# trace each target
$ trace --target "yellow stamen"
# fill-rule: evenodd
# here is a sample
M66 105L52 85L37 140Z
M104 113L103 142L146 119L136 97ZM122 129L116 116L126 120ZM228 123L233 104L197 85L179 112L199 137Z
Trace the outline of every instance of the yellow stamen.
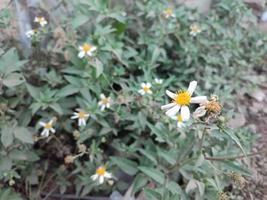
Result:
M44 18L42 17L37 17L37 22L40 23L44 21Z
M150 89L149 87L145 86L144 85L143 89L146 94Z
M176 94L175 99L174 101L181 106L188 105L189 105L191 97L190 96L188 92L186 91L180 90L182 91L178 91Z
M196 24L192 24L194 25L191 25L190 30L191 28L191 32L196 33L200 31L200 30Z
M167 8L164 12L165 15L167 16L171 16L173 13L173 9L171 8Z
M79 118L81 119L85 118L85 113L82 111L81 110L78 114Z
M51 129L52 128L52 124L50 123L46 123L44 126L45 129Z
M105 105L109 103L108 97L107 99L106 97L101 99L102 104L104 104Z
M102 167L98 167L96 171L96 174L100 176L103 176L105 174L106 170L105 168L101 166Z
M91 51L89 50L93 47L92 46L86 43L84 44L83 44L82 48L84 52L86 52Z

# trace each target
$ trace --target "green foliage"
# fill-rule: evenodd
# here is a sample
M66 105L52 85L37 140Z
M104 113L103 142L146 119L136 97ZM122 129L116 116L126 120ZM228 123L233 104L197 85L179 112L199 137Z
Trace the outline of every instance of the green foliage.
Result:
M108 196L113 191L117 190L123 192L132 185L133 196L142 191L147 199L163 200L180 199L209 199L229 185L228 173L233 171L245 176L250 176L249 170L241 161L231 158L250 153L252 137L247 130L233 130L228 127L227 122L231 117L236 105L234 95L242 88L252 88L257 81L244 81L244 77L260 65L263 57L266 53L266 38L254 30L256 19L241 1L222 0L214 3L210 12L206 15L202 15L181 5L173 6L174 17L166 18L162 13L171 5L163 4L156 0L145 1L139 0L133 2L131 6L113 1L99 0L89 1L82 0L68 2L73 9L73 17L61 16L59 20L63 31L64 43L55 51L56 38L52 38L56 31L51 23L41 29L42 37L32 39L33 56L28 59L20 58L14 48L4 48L0 58L0 132L1 136L0 153L0 179L5 189L13 180L25 197L40 196L41 192L50 190L51 186L62 193L74 191L77 196L100 195ZM197 80L199 85L195 93L208 96L213 93L218 94L220 103L224 106L222 113L211 120L204 118L197 120L191 118L183 129L178 129L175 121L166 116L160 107L167 103L166 89L173 91L184 88L193 80ZM103 166L115 176L112 181L99 185L90 178L98 166ZM86 126L78 126L76 120L70 119L76 109L80 109L89 115ZM98 47L92 56L78 57L79 47L85 43ZM56 132L48 137L40 136L42 123L51 122ZM140 95L138 91L142 82L151 82L153 95ZM112 99L110 107L102 111L98 103L102 94ZM195 36L190 35L190 27L194 23L202 30ZM13 197L10 189L0 190L0 197L9 195ZM157 84L154 78L163 78L163 84ZM49 39L46 45L41 45L46 35ZM194 110L195 106L190 106L190 111ZM82 151L82 143L86 147Z

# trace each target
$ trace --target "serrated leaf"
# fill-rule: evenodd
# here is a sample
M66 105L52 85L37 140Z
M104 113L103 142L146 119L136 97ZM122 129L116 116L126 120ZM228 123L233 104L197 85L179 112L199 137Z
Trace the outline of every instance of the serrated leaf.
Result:
M111 161L115 164L122 170L128 174L131 175L135 175L137 171L137 163L135 163L135 162L125 158L112 156L111 158L110 156Z
M147 157L149 159L155 164L157 164L156 156L155 153L151 152L152 151L142 149L138 149L140 153Z
M138 192L139 192L140 189L145 188L143 187L147 184L148 180L148 179L140 174L137 176L136 176L132 184L132 193L133 195Z
M145 198L145 199L150 200L162 200L161 195L160 193L154 190L145 188L144 190Z
M75 87L72 85L68 85L60 89L56 95L58 95L56 96L63 98L61 97L66 97L74 94L78 92L79 92L80 89L76 87Z
M29 84L26 84L26 87L31 96L36 100L40 99L39 98L41 89L37 87L33 86Z
M165 183L164 182L164 174L160 171L157 169L151 167L147 167L141 166L137 168L146 175L151 178L155 181L161 184Z
M17 127L15 128L14 129L14 134L15 138L16 138L23 142L33 144L33 139L32 134L27 128L23 127Z

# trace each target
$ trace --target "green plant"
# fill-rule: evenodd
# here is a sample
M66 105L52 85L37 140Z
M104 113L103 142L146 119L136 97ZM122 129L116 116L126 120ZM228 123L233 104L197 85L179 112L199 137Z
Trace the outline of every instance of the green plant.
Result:
M138 0L128 7L122 3L102 0L68 2L73 9L73 19L61 15L60 37L55 37L57 29L48 22L49 29L40 37L33 38L34 55L27 60L20 60L15 50L2 47L6 53L0 56L1 110L0 179L4 188L11 186L18 191L23 191L24 196L31 199L37 199L56 191L63 193L74 192L78 196L102 194L107 197L114 190L125 191L131 186L133 196L142 191L147 199L213 199L227 196L222 191L230 182L230 173L246 176L251 176L249 171L238 158L249 156L252 137L246 129L234 130L228 127L227 121L231 118L236 105L234 95L241 87L252 88L258 80L252 82L244 81L243 77L261 63L262 58L266 52L264 44L266 36L259 40L260 33L251 30L247 27L255 25L251 12L239 1L224 0L216 3L208 15L204 16L183 6L171 6L155 0L145 1ZM196 89L196 96L203 95L209 96L213 93L219 95L219 101L214 96L200 105L205 113L198 118L186 121L180 117L176 119L186 127L177 129L177 122L164 114L160 107L166 103L165 90L177 91L184 88L192 80L197 80L200 86ZM96 180L106 172L112 172L112 178L100 185ZM93 47L97 48L88 55L78 56L81 51L90 51ZM46 35L51 38L46 45L41 45ZM100 176L91 180L95 173ZM198 106L190 105L192 111ZM162 83L154 78L163 79ZM41 127L47 131L42 133ZM166 14L166 9L171 7Z

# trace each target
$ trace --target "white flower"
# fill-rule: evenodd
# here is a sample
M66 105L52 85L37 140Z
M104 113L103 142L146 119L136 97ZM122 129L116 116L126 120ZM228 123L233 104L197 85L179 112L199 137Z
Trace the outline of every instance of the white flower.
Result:
M34 22L35 22L39 23L41 27L44 27L47 23L46 19L44 17L40 16L36 17L35 16Z
M100 105L101 111L105 110L105 108L109 108L112 101L110 97L106 97L104 94L100 94L100 99L101 99L98 103L99 107Z
M173 93L168 90L166 90L166 94L172 99L173 99L172 103L170 103L161 107L162 110L167 110L166 115L171 117L174 116L180 111L183 121L185 121L189 120L190 116L190 112L189 107L188 107L190 103L195 103L199 104L207 101L207 97L205 96L203 96L191 97L196 88L197 84L197 82L196 81L191 81L187 90L181 90L176 93Z
M52 127L54 120L55 119L51 119L48 123L43 122L39 122L39 124L43 127L43 131L41 132L41 136L46 137L48 137L50 132L55 133L55 129Z
M163 16L166 18L173 17L174 19L175 15L173 12L173 9L172 8L168 8L163 11Z
M98 181L99 184L103 184L105 180L106 179L110 179L112 178L112 174L106 171L106 168L103 166L101 166L97 168L95 174L91 176L91 179L94 181Z
M195 36L199 33L201 33L201 29L199 28L197 24L192 24L190 27L190 35Z
M141 87L143 88L137 91L142 95L148 94L152 94L152 93L151 89L150 89L152 85L150 85L152 84L148 82L146 83L141 83Z
M26 38L30 38L37 34L37 30L35 29L33 29L28 31L24 34L28 37Z
M77 109L78 112L74 112L72 117L70 118L73 119L78 119L78 126L86 126L86 121L89 116L89 114L84 112L84 111Z
M177 126L178 128L182 128L186 126L185 125L183 121L182 116L179 114L175 116L170 117L173 119L177 121Z
M88 56L93 56L93 52L96 51L97 48L96 47L91 45L87 43L85 43L81 46L79 46L79 51L80 51L78 55L79 58L82 58L87 55Z
M160 84L159 85L163 83L163 79L155 78L154 80L156 84Z

